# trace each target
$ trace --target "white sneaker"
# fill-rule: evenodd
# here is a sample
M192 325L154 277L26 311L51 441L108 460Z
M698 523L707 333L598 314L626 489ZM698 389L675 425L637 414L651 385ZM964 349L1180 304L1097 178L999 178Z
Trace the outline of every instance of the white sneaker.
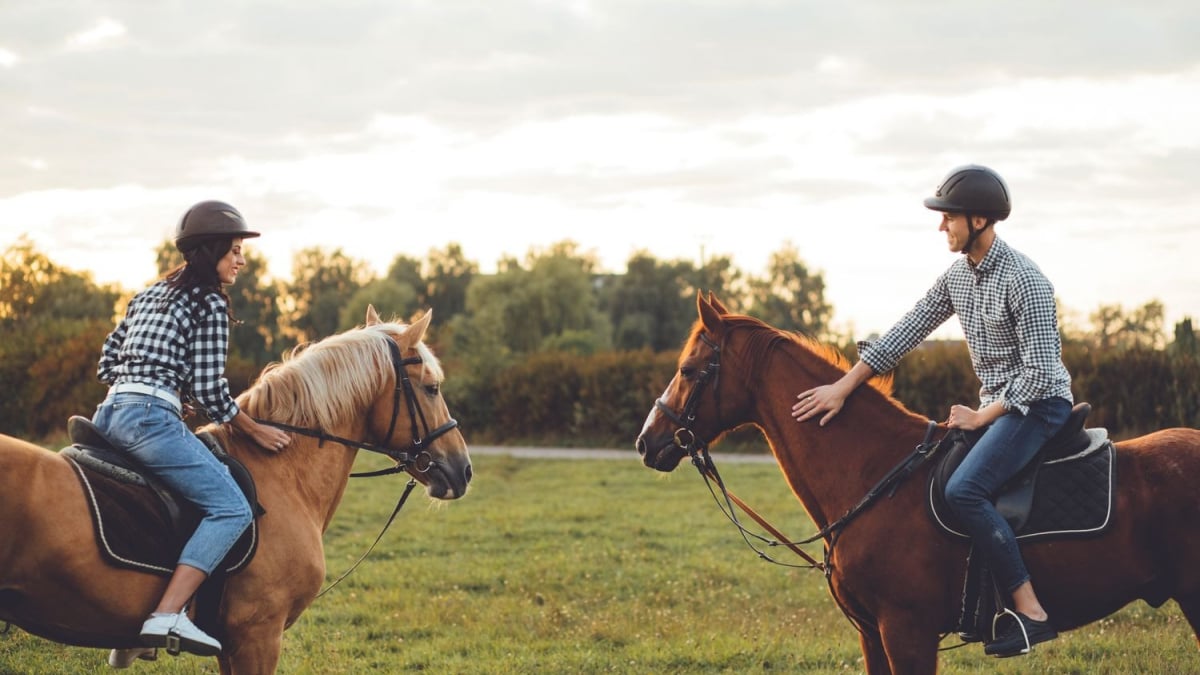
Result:
M152 614L143 624L140 635L142 644L147 647L163 647L172 655L178 655L181 650L203 656L214 656L220 654L221 646L219 642L195 626L184 611L177 614Z
M157 661L157 649L150 647L135 647L127 649L112 649L108 658L108 665L115 669L124 669L130 667L136 660Z

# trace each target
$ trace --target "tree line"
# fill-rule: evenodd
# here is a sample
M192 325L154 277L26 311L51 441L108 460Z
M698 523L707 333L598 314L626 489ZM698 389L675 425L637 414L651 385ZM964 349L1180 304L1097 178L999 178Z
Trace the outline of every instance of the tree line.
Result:
M494 274L482 274L457 243L431 251L422 259L398 254L382 276L338 249L309 248L294 255L290 280L268 279L266 261L252 250L236 284L228 289L237 323L232 330L227 374L235 394L250 385L262 368L291 348L361 324L368 304L402 321L427 308L435 313L429 341L448 372L446 399L472 442L626 446L632 442L650 406L672 376L679 347L694 320L696 291L714 292L728 305L783 329L802 332L839 346L853 358L853 336L838 335L829 325L834 309L824 298L824 275L805 264L795 246L787 242L773 254L762 275L747 274L722 255L699 262L659 259L644 250L629 256L624 274L602 273L596 259L568 240L500 261ZM105 393L94 374L100 346L134 291L95 283L89 274L60 266L23 237L4 251L0 265L0 432L34 439L58 436L70 414L89 415ZM1104 305L1090 316L1091 330L1064 330L1064 358L1075 379L1076 397L1094 403L1092 423L1128 435L1162 426L1200 426L1197 332L1189 319L1177 324L1170 340L1164 334L1162 305L1153 301L1133 310ZM930 342L904 360L895 373L895 396L915 411L941 420L951 403L976 401L978 385L962 342ZM159 274L181 262L170 242L163 242L156 251Z

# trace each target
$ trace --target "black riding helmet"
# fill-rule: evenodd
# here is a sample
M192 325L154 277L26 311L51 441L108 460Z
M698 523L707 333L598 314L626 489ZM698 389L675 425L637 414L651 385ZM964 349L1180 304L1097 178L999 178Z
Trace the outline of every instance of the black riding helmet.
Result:
M925 199L924 204L927 208L943 212L960 213L983 216L996 221L1001 221L1007 218L1011 211L1011 197L1007 184L996 172L989 168L979 165L969 164L952 169L936 188L934 196Z
M192 206L182 217L176 229L175 246L182 251L194 247L202 242L216 238L237 238L246 239L260 236L259 232L249 231L243 217L237 209L225 202L210 200L200 202Z

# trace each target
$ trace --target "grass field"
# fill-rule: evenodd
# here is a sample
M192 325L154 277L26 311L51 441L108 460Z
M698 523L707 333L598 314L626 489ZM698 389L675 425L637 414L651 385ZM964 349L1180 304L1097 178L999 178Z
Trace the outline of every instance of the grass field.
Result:
M642 467L632 450L628 460L539 460L497 456L475 457L475 482L466 498L450 504L412 498L375 552L352 576L312 606L285 635L280 672L302 674L435 672L442 673L854 673L863 671L855 630L838 611L819 572L769 564L752 553L714 504L700 477L687 465L666 476ZM1185 621L1172 603L1156 611L1138 603L1100 623L1066 634L1027 657L995 661L975 645L943 653L941 673L1200 673L1200 652ZM400 478L355 479L326 537L329 577L337 577L373 542L405 484ZM105 651L64 647L14 629L0 637L0 673L108 673ZM801 538L813 529L773 464L728 464L720 468L730 486L787 534ZM156 664L137 664L128 672L215 673L216 659L163 655ZM800 562L781 548L775 557L788 562ZM359 468L376 468L363 457Z

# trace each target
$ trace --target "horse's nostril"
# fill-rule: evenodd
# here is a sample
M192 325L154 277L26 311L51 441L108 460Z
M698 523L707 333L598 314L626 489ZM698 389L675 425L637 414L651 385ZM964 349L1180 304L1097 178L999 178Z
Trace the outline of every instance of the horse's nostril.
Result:
M473 471L472 466L468 464L464 472L466 482L469 483L472 479L473 475Z
M635 444L636 448L639 453L639 455L644 456L646 452L646 445L644 440L639 437Z

